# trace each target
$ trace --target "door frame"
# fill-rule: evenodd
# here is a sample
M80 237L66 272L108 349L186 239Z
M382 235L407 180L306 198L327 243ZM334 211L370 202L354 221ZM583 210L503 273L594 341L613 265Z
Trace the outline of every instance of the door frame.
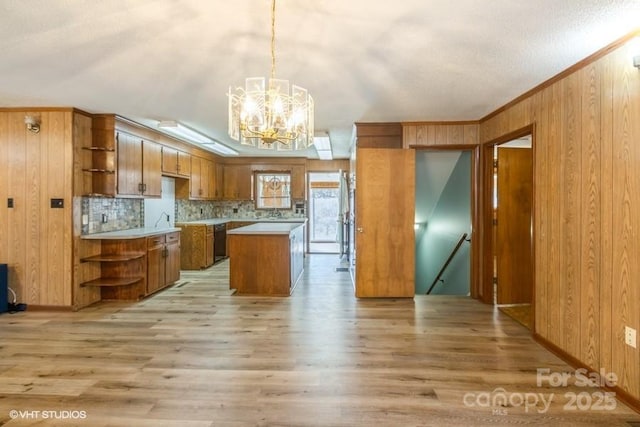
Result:
M471 225L470 248L471 265L470 266L470 294L471 298L483 300L482 295L483 288L481 271L482 265L482 257L481 244L476 245L476 241L481 235L481 221L482 215L481 207L480 188L481 155L482 151L480 146L476 144L453 144L449 145L437 144L431 144L429 145L411 145L410 148L419 151L471 151L471 192L470 196L471 208Z
M531 243L532 265L532 279L533 285L531 307L531 332L535 335L535 318L536 282L535 278L536 264L535 242L536 238L535 198L536 190L535 176L536 164L536 139L535 124L531 124L481 144L480 156L481 176L479 205L481 205L480 211L481 243L481 291L480 300L488 304L494 304L493 259L495 243L493 230L493 155L494 147L503 143L526 136L531 134L533 172L532 179L532 228Z

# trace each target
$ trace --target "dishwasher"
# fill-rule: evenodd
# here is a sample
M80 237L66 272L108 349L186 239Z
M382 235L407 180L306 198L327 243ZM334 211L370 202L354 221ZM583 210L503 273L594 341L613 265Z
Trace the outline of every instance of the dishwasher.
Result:
M226 224L218 224L214 226L214 263L226 258Z

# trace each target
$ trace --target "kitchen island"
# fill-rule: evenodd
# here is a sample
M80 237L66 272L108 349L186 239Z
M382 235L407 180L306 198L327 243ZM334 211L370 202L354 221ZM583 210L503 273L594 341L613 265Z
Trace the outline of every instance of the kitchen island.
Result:
M304 233L304 223L296 222L264 222L237 228L227 232L227 249L230 260L230 288L235 289L237 294L249 295L290 296L303 271L304 251L303 241Z

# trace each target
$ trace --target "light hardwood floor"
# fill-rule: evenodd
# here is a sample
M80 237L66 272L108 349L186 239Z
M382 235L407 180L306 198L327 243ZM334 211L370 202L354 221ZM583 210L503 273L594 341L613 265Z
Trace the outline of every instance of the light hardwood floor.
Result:
M536 385L536 368L549 368L551 373L572 372L568 366L533 341L528 330L499 311L465 297L418 296L413 300L355 300L348 273L334 271L340 263L334 255L307 256L307 269L291 298L233 296L228 288L228 261L201 272L183 272L180 284L138 303L102 303L75 313L28 312L0 315L0 425L121 426L460 426L501 424L567 426L628 426L627 421L640 421L640 416L618 402L615 410L565 410L564 405L570 402L565 393L588 393L587 398L602 390L574 386L554 388ZM508 393L512 406L485 406L483 398L499 393L502 388ZM547 401L553 392L554 400L546 413L541 402L535 407L519 406L519 399L542 395ZM10 411L58 411L24 418L10 419ZM85 411L85 419L50 420L54 416L69 415L59 411Z

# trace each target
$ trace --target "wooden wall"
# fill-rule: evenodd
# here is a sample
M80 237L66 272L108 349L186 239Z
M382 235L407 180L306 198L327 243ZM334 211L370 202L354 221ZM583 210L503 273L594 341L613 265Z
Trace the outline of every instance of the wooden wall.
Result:
M408 122L402 123L403 133L403 147L406 148L422 146L447 145L477 145L479 142L479 122L474 122Z
M72 306L72 250L71 241L72 219L72 192L73 158L72 138L73 128L73 113L70 108L51 111L39 110L30 111L12 110L0 110L0 262L9 264L9 284L18 296L18 301L33 305L56 306ZM25 124L25 114L40 116L42 129L36 134L27 130ZM64 208L50 208L50 198L64 198ZM7 198L14 198L14 208L7 208Z
M595 370L602 368L617 375L620 387L636 399L640 399L640 352L624 344L624 325L640 330L640 73L633 65L627 45L623 44L583 64L480 121L480 143L491 141L530 124L534 124L535 333L575 359Z

